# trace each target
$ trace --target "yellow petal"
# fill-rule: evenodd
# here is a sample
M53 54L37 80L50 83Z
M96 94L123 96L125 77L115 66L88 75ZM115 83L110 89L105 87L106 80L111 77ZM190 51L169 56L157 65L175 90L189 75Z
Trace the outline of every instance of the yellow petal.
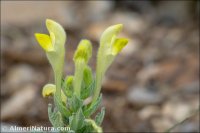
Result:
M43 97L47 97L53 95L56 91L56 86L53 84L46 84L43 88L42 93ZM61 92L61 98L63 102L66 102L67 98L64 94L65 93Z
M56 86L53 84L48 84L44 86L42 92L43 97L46 97L54 94L56 90Z
M52 42L49 35L37 33L36 32L35 36L38 42L42 48L46 51L51 52L49 51L54 51L54 46L53 48Z
M116 55L127 45L128 41L126 38L117 38L114 42L112 46L112 54L115 55Z

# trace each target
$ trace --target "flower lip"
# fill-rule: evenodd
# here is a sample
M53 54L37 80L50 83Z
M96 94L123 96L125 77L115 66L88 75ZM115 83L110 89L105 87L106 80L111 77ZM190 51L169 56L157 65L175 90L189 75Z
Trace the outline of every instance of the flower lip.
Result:
M128 43L128 39L124 38L118 38L116 39L115 39L114 43L112 45L112 53L113 55L117 55L127 44Z
M44 86L42 92L43 97L46 97L54 94L56 90L56 86L52 84L48 84Z
M46 34L36 33L35 32L35 36L38 42L43 49L48 52L54 51L54 46L52 45L54 45L51 38L53 37L50 38L50 36Z

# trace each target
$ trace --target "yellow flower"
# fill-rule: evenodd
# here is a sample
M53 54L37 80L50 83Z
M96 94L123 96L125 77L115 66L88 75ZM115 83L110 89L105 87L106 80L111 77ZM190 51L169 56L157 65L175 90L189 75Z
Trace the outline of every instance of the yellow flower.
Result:
M52 20L48 19L46 21L46 26L48 30L50 35L38 33L35 33L35 36L37 40L40 45L46 52L56 51L60 50L57 48L60 48L60 44L61 46L65 46L64 45L66 39L66 35L64 30L62 26L56 22ZM57 43L59 44L56 44Z
M42 96L44 97L53 96L55 94L56 90L56 86L53 84L46 84L43 88L42 92ZM61 98L63 102L66 102L67 98L64 94L65 93L61 92Z
M48 84L44 86L42 92L43 97L47 97L53 95L55 93L56 89L55 85L53 84Z
M100 39L100 46L98 51L97 60L96 77L95 88L95 92L93 98L93 102L95 102L99 96L100 91L101 87L102 79L106 71L113 61L118 53L127 45L128 41L126 38L117 38L117 36L121 30L122 30L123 26L122 24L119 24L108 27L105 31L104 31Z
M117 38L117 36L121 30L122 30L123 26L122 24L119 24L111 26L104 31L101 37L100 42L99 57L101 53L101 56L105 55L109 55L110 54L114 56L115 56L127 45L128 41L126 38Z
M66 34L63 27L58 23L52 20L48 19L46 19L46 26L49 32L49 35L46 34L36 33L35 36L37 40L40 45L45 51L48 59L54 71L55 81L56 87L56 91L58 98L61 94L61 87L62 73L64 65L65 49L64 45L66 40Z
M109 46L110 45L112 40L113 40L113 37L116 37L118 33L122 30L123 26L122 24L118 24L111 26L106 29L103 33L100 39L100 47L104 47L105 45Z

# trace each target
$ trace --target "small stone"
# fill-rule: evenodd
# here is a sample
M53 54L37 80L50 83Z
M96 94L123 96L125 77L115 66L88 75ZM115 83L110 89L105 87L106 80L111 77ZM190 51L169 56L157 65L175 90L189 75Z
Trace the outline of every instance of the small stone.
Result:
M66 24L66 26L69 26L70 24L70 28L73 29L73 28L80 29L87 26L92 23L95 22L95 23L103 20L106 19L106 18L111 10L113 5L113 1L94 1L96 2L90 1L82 1L78 2L74 1L69 1L64 5L66 5L64 11L66 12L63 12ZM81 11L81 15L80 13ZM83 17L84 15L84 19ZM81 25L80 23L81 21ZM75 16L77 17L74 17Z
M98 41L101 36L101 35L103 31L107 26L106 23L100 22L98 22L87 26L86 30L87 28L87 30L84 31L84 34L88 36L87 37L91 39L91 40Z
M190 107L193 106L189 104L184 102L170 101L168 102L163 105L162 112L163 115L172 119L178 122L179 121L183 120L185 118L190 114L191 114L191 112L193 108L194 107Z
M125 78L124 80L122 76L120 77L118 74L118 78L116 75L115 78L106 77L103 79L103 83L102 85L104 90L108 91L112 91L117 92L115 91L122 92L126 91L128 87L128 84Z
M178 127L177 125L177 128L174 129L174 132L189 132L187 133L192 132L190 133L195 132L197 132L195 133L200 132L199 126L199 122L187 121L189 122L186 122L182 124L181 123Z
M142 33L147 29L148 25L147 20L143 19L142 17L137 14L133 13L125 13L117 12L114 14L112 14L111 19L111 23L122 23L124 26L124 31L126 31L131 34L140 34Z
M186 95L191 94L191 95L194 94L199 94L200 89L199 86L199 81L194 81L194 82L186 84L181 90L181 94L182 93Z
M24 86L25 85L30 83L37 82L38 80L37 76L38 76L36 72L34 71L32 67L24 64L20 65L18 65L11 67L7 74L5 78L7 82L6 83L6 88L8 89L2 88L2 90L4 93L5 94L9 93L13 93L17 90ZM41 78L39 79L44 80L42 76L39 77Z
M160 70L160 68L156 65L151 64L153 65L148 65L139 71L137 75L136 76L140 82L140 83L144 85L148 83L148 81L149 81L154 78L159 74Z
M168 26L168 25L170 26L174 24L181 24L188 21L192 19L191 16L190 8L191 8L192 1L161 1L158 6L157 13L159 14L157 14L160 19L160 21L164 24Z
M18 91L9 99L2 104L1 113L1 120L5 120L9 118L12 118L17 116L18 117L23 114L27 111L28 106L31 106L31 101L32 103L36 94L37 88L36 90L36 86L32 85L28 85L26 86L19 91Z
M178 28L174 28L170 30L169 31L163 41L165 42L161 45L166 45L163 47L170 49L174 48L175 45L177 45L177 42L180 41L181 37L182 37L184 32L183 31L182 29Z
M128 93L127 95L127 99L131 104L139 106L151 105L156 104L160 104L164 99L164 98L160 93L156 92L154 92L145 88L132 87Z
M2 5L2 23L3 25L8 24L15 24L21 26L29 25L34 23L37 21L45 20L48 15L48 18L54 18L58 20L63 22L63 19L67 18L65 12L67 7L66 5L66 2L60 1L54 2L50 2L44 1L39 3L35 1L29 2L26 1L17 3L13 1L14 2L6 2L6 1L1 3ZM33 10L28 10L28 9L32 9ZM53 13L52 10L52 9L54 9ZM26 12L23 11L26 10ZM19 15L16 15L17 14Z
M174 123L172 122L173 121L168 118L164 117L159 117L161 118L155 118L151 120L152 126L153 124L154 132L163 132L173 126Z
M145 107L141 110L140 110L138 114L141 119L144 120L148 119L153 116L160 115L160 108L157 106L149 106Z
M105 19L105 18L111 10L113 6L113 1L94 1L96 2L91 1L87 1L87 5L86 3L85 6L87 8L84 8L84 12L87 19L88 17L88 20L97 21L99 21ZM80 4L81 7L84 4ZM78 15L78 10L77 13ZM80 17L82 18L81 15ZM85 1L84 2L85 4Z

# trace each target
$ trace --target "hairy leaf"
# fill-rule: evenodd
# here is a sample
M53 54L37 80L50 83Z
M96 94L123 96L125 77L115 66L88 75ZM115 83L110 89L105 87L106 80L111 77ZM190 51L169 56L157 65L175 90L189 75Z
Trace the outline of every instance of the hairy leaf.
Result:
M101 112L100 112L96 115L95 120L96 124L100 126L103 121L105 113L105 107L102 107L101 110Z
M68 103L68 108L73 112L77 112L82 106L83 105L83 101L74 94L72 97L73 98L68 98L67 105Z
M57 110L53 109L55 110L52 110L52 106L50 103L48 106L48 111L49 119L51 123L53 126L54 127L63 127L64 125L61 113Z
M91 115L95 112L100 104L102 99L102 95L101 94L99 98L98 96L98 99L93 103L84 107L84 111L83 109L85 117L89 117Z
M73 115L69 117L69 124L71 129L75 131L79 130L80 129L84 126L84 120L85 118L83 114L82 109L79 109L76 113L72 114Z

